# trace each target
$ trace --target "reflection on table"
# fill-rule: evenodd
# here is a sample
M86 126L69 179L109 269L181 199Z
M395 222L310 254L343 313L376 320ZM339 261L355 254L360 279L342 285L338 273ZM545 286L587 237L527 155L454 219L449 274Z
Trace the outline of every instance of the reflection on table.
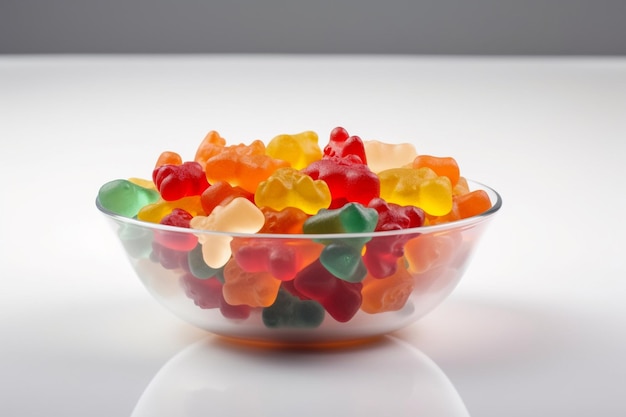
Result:
M210 337L193 344L176 355L155 375L136 405L132 417L189 416L295 416L388 416L469 417L467 410L454 387L438 366L418 349L394 337L387 336L379 341L367 344L336 348L314 349L248 346Z

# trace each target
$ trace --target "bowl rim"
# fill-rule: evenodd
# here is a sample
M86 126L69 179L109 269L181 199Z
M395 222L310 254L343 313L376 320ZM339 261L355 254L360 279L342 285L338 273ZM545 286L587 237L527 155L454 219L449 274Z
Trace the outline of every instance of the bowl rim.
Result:
M194 229L148 222L124 216L109 210L102 206L97 197L95 202L98 210L110 219L118 222L146 229L200 235L207 235L262 239L288 239L292 240L305 239L324 239L369 238L390 236L428 234L469 227L483 222L493 217L502 207L502 197L496 190L480 182L466 179L472 191L483 190L487 192L493 204L488 210L471 217L446 223L403 229L362 233L336 233L312 234L247 233Z

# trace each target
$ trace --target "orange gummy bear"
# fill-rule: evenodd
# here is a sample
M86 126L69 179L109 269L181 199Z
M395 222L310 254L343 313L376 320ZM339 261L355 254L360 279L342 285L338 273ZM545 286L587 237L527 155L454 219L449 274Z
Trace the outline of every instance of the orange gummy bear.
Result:
M488 194L483 190L476 190L471 192L455 197L457 208L458 206L459 215L461 219L471 217L487 211L492 205Z
M414 278L406 269L404 265L405 260L400 257L398 268L394 274L384 278L376 278L368 274L362 282L363 286L361 293L363 298L361 308L365 313L374 314L389 311L396 311L402 309L405 305L414 288Z
M451 157L439 157L428 155L418 155L413 161L412 167L416 169L426 167L431 169L439 176L444 176L449 178L453 188L456 185L460 177L460 169L455 159Z
M221 180L229 183L234 186L239 186L249 192L254 193L259 183L265 180L275 171L279 168L289 166L289 162L272 158L265 153L265 144L259 140L255 140L249 145L241 144L224 147L220 153L211 157L206 161L205 170L207 179L211 184Z
M165 151L160 154L154 167L156 168L160 167L164 165L183 165L182 157L178 153L170 151Z
M223 150L226 145L226 140L220 136L218 132L214 131L209 131L205 137L198 147L196 153L194 160L200 164L204 168L208 159L215 155L219 154Z
M282 281L275 278L268 272L245 272L233 258L224 265L224 284L222 289L224 298L227 303L231 305L247 305L251 307L267 307L273 304L276 299Z
M279 211L273 209L268 207L262 207L261 210L263 213L266 220L264 225L258 233L291 234L303 234L303 224L310 216L300 209L295 207L287 207Z

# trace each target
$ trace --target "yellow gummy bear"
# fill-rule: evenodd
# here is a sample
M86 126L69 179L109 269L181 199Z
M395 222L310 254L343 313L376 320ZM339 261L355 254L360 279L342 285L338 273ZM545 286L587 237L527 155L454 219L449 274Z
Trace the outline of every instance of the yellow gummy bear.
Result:
M322 158L322 151L318 144L318 134L312 131L306 131L293 135L285 134L274 137L268 144L266 148L266 154L273 158L283 160L289 162L294 169L303 169L311 163Z
M369 168L374 172L377 173L387 169L404 166L411 163L417 155L415 147L410 143L394 144L386 143L375 140L368 140L363 143Z
M147 205L141 208L137 214L137 219L143 221L155 223L160 223L163 218L171 213L176 208L183 209L193 216L202 215L206 215L202 207L200 196L188 196L177 200L171 201L160 200L152 204Z
M156 186L154 184L152 180L144 179L143 178L131 177L132 178L128 178L128 181L147 189L156 190Z
M304 212L312 215L317 213L320 209L329 207L332 200L331 192L326 182L322 180L316 180L294 168L280 168L273 173L268 179L260 183L255 194L255 202L258 207L267 207L279 211L287 207L293 207L301 209Z
M452 198L452 187L449 178L442 176L438 176L432 169L424 167L416 169L412 168L398 168L388 169L378 173L380 181L380 197L388 202L403 205L412 205L422 208L427 214L435 216L442 216L451 211L453 205Z
M258 232L263 226L265 222L265 217L262 211L246 198L238 197L223 206L216 206L209 216L197 216L191 219L190 228L201 230L237 233L246 233L253 234ZM231 257L231 248L230 243L233 238L226 234L211 234L197 233L198 241L202 246L203 259L210 268L218 269L225 265Z

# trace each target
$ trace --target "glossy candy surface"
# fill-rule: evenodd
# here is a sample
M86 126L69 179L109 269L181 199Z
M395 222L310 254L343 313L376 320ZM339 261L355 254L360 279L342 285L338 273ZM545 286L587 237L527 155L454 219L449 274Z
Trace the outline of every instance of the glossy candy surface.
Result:
M434 308L456 286L486 222L500 206L499 196L491 189L466 181L453 158L417 154L413 145L366 141L339 126L331 131L324 145L313 131L273 136L266 147L260 140L230 146L220 134L211 130L201 142L191 162L172 150L160 153L150 179L113 180L100 188L97 204L119 230L117 234L141 280L160 301L178 315L193 324L219 334L254 340L306 343L361 339L382 334L409 324Z

